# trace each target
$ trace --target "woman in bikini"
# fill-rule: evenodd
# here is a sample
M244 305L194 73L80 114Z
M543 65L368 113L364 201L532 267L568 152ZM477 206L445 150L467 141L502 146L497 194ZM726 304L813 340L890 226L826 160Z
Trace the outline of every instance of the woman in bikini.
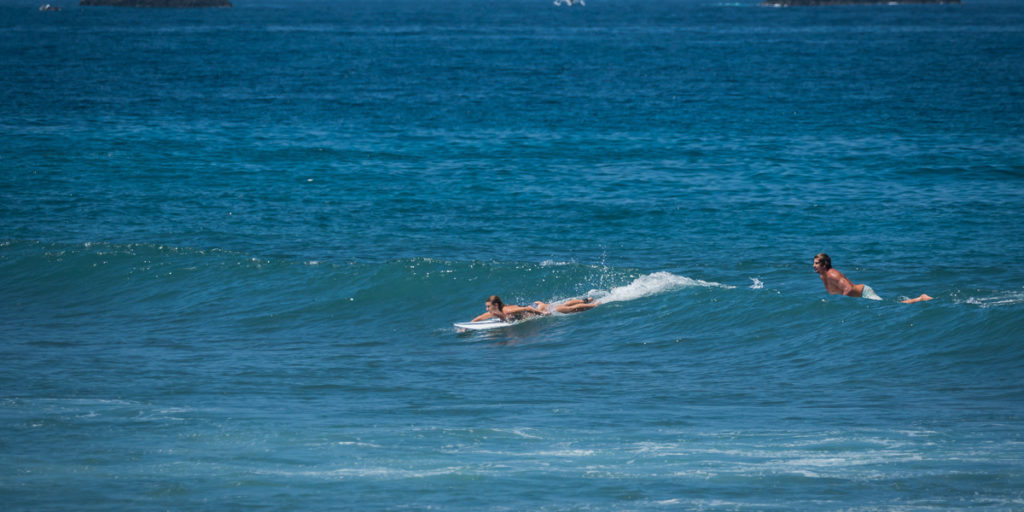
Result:
M545 315L551 314L551 305L537 300L530 306L505 305L497 295L492 295L486 300L485 305L487 311L472 320L474 322L495 318L505 321L518 320L532 316ZM554 306L556 312L564 314L576 313L596 307L599 303L590 298L584 299L573 299Z

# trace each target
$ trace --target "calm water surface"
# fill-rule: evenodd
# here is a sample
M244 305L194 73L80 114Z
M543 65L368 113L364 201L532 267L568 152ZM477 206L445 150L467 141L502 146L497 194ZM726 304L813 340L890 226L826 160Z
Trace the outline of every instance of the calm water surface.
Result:
M65 7L49 14L28 0L0 0L0 449L0 495L9 510L1024 510L1024 249L1024 12L1011 0L981 0L954 6L872 6L795 9L758 8L753 2L592 0L584 7L557 7L547 0L471 1L238 0L232 9L164 10ZM584 314L552 316L485 333L458 333L451 324L477 316L491 293L517 304L592 296L605 304ZM824 250L853 282L871 284L883 302L827 295L810 266L813 255ZM910 306L898 301L922 292L936 300Z

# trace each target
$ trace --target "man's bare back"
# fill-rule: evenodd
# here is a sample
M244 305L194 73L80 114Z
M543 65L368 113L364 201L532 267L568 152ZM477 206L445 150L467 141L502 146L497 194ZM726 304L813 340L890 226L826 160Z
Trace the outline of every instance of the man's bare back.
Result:
M814 258L813 267L824 285L826 290L831 294L839 294L854 297L861 297L863 293L864 284L853 284L844 274L831 267L831 262L826 255L820 254Z

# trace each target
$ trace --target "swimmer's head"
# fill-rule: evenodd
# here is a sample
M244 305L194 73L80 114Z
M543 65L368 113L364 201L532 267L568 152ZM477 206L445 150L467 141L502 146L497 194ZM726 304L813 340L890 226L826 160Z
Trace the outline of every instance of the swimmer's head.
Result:
M820 266L821 269L826 271L832 268L830 256L825 253L818 253L814 258L813 264L815 271L818 271Z
M491 311L493 307L499 312L503 311L504 305L500 297L496 295L492 295L486 300L485 304L486 310Z

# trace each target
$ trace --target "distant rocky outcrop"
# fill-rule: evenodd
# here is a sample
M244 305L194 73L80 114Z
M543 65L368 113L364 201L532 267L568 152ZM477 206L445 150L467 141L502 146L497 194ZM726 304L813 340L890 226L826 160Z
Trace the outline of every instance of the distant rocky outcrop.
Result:
M219 7L233 7L229 0L81 0L79 5L84 6L104 6L127 7L180 8Z
M762 6L773 7L808 6L827 6L850 5L888 5L911 4L961 4L961 0L764 0L758 5Z

